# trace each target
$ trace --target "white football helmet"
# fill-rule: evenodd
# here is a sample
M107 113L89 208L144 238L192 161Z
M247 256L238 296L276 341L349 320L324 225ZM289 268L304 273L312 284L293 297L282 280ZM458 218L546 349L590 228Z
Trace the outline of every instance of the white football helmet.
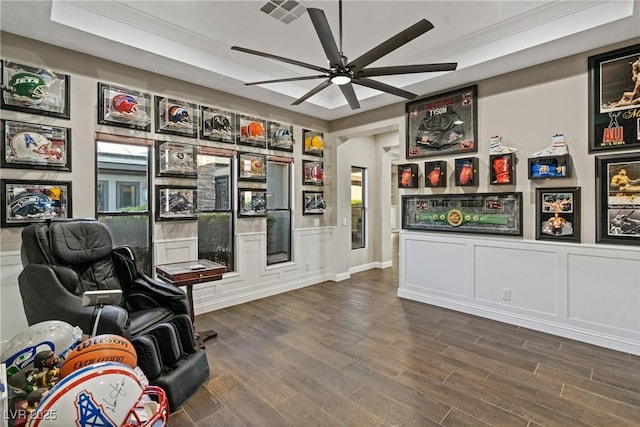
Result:
M21 158L40 159L50 161L59 161L62 157L62 151L57 147L55 147L51 141L43 135L35 132L19 132L12 137L10 141L10 147L14 156Z

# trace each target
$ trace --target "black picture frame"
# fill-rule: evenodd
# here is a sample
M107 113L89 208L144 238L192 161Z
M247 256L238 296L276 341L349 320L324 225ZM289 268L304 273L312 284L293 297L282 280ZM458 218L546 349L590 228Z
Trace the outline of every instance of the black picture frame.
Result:
M249 152L238 152L238 181L249 181L266 182L267 172L266 174L267 160L265 154Z
M303 160L302 174L303 182L302 180L303 185L307 185L324 186L324 162L317 160Z
M1 210L1 227L17 227L40 222L55 218L72 218L72 181L27 180L15 179L1 179L0 184L2 201Z
M516 181L516 167L517 159L515 153L507 153L503 154L495 154L489 156L490 182L493 185L515 185Z
M163 185L156 185L156 204L155 217L156 221L183 220L197 220L197 186Z
M231 144L235 144L238 136L236 122L236 114L232 112L220 109L215 107L201 106L200 137L202 139L227 143Z
M425 161L424 164L425 187L438 188L447 188L447 161Z
M406 103L406 159L411 159L463 153L473 153L478 151L477 134L478 136L477 85L473 85L416 100Z
M155 140L155 169L157 177L170 177L197 178L197 146L192 144Z
M418 183L419 175L418 164L412 163L407 164L398 164L398 188L418 188Z
M133 89L106 83L98 82L98 124L120 127L151 132L152 110L152 105L151 94Z
M566 154L565 155L553 156L547 156L528 158L528 179L532 180L543 179L554 179L571 177L571 159L570 155Z
M199 126L200 112L197 104L186 101L155 95L155 132L158 133L183 136L193 138L197 138L199 130Z
M288 152L293 152L295 141L293 131L293 125L284 124L268 120L267 125L268 132L267 137L267 144L269 149Z
M580 243L581 239L581 187L564 187L562 188L536 188L536 240L563 241Z
M267 130L266 121L267 120L256 117L242 114L237 114L237 144L252 146L262 148L266 148L267 135L266 137Z
M626 149L640 149L640 43L609 52L588 57L589 77L589 153Z
M321 215L325 213L326 209L326 201L324 197L324 192L320 191L303 191L303 215Z
M454 159L455 185L465 187L479 187L479 174L478 169L479 162L477 157L465 157L463 158L458 158Z
M640 152L595 157L596 166L596 225L596 243L622 244L640 246Z
M2 137L0 167L5 168L32 169L53 170L67 172L71 172L71 128L53 126L1 119L0 124L0 130Z
M0 107L3 109L35 114L65 119L70 119L70 85L71 79L69 75L43 67L20 64L6 60L1 60L2 94L0 98Z
M238 188L238 211L237 213L238 217L267 217L267 201L268 199L266 189L246 188Z
M303 149L302 153L305 155L310 155L314 156L323 157L325 146L324 134L323 132L307 129L302 130L303 139Z

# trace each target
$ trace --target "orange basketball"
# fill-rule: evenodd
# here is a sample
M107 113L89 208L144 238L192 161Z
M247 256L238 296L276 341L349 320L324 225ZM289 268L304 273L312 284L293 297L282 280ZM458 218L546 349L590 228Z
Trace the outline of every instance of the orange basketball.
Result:
M125 364L133 368L137 367L137 355L132 343L123 337L113 334L105 334L92 337L80 343L71 351L67 355L60 369L60 379L79 369L92 364L100 362L117 362Z

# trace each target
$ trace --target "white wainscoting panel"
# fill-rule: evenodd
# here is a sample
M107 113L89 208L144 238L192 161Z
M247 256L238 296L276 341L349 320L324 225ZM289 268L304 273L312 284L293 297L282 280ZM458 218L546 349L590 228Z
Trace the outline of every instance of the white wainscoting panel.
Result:
M198 245L197 238L189 238L165 240L158 240L154 242L155 265L162 264L195 260L198 258Z
M406 285L420 289L426 289L440 295L451 295L463 297L467 294L468 274L467 264L467 244L455 242L429 242L408 237L404 241L404 248L405 262L399 263L404 267L406 274ZM438 268L432 268L435 264Z
M23 306L18 284L18 276L22 270L22 265L19 251L14 252L5 252L0 255L0 307L3 307L0 311L0 342L9 340L22 330L28 326Z

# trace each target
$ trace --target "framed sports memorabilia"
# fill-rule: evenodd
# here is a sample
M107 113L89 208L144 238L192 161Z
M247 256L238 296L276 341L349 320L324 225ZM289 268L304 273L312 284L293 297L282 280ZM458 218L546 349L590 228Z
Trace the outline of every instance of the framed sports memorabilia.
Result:
M267 121L268 136L267 140L268 144L268 148L282 151L293 152L294 139L293 136L293 126L271 121Z
M263 189L245 189L241 188L237 190L239 191L238 215L240 217L265 217L267 213L267 192Z
M181 143L161 141L155 141L156 177L166 176L192 178L197 178L196 152L197 148L195 145Z
M236 119L236 114L231 112L211 107L201 106L201 115L200 138L209 140L235 144L237 138Z
M66 171L71 171L71 128L43 125L7 120L1 120L1 129L3 137L1 167L6 168L39 169Z
M151 100L151 94L131 89L105 83L98 82L98 123L102 124L147 131L151 130L152 105Z
M596 184L597 190L596 207L596 221L597 225L596 240L599 243L627 244L640 246L640 152L635 153L605 156L596 156Z
M516 162L516 155L513 153L508 153L506 154L500 154L490 155L489 159L490 175L490 183L493 185L514 185L516 178L515 166Z
M488 234L522 236L522 192L508 193L447 194L443 195L402 195L402 228L412 230L462 232Z
M477 84L433 96L413 101L406 104L406 119L407 133L406 159L437 156L449 154L469 153L478 152L477 139Z
M322 157L324 151L325 145L324 136L322 132L315 131L306 129L303 129L303 154L312 155Z
M156 221L171 220L193 220L197 219L196 212L197 207L196 200L196 186L180 186L156 185Z
M65 181L15 180L3 179L0 182L3 204L2 202L1 223L2 227L22 226L36 222L42 222L48 219L57 218L72 218L71 199L71 181Z
M326 209L326 203L324 197L324 193L316 191L303 191L303 215L316 215L323 214Z
M640 44L593 56L588 58L589 78L589 152L596 152L612 150L640 148Z
M324 176L323 161L317 161L303 160L303 185L313 185L322 186L324 183Z
M580 187L574 188L536 188L536 240L552 240L561 241L580 242Z
M156 116L155 131L159 133L177 135L195 138L198 136L199 125L198 123L200 114L198 105L186 101L173 99L155 95L155 118Z
M238 155L238 180L242 180L266 182L266 155L257 153L239 152Z
M545 179L566 178L571 176L570 161L570 156L567 154L564 155L539 157L528 158L528 178L533 180L536 179Z
M447 187L447 165L446 161L430 161L424 163L425 173L425 187Z
M238 138L237 140L238 144L249 145L262 148L266 148L266 121L262 119L250 116L239 114L237 119L238 125Z
M398 165L398 188L418 188L418 165L413 163L409 164L404 164Z
M70 75L37 66L30 66L4 60L1 61L2 69L2 97L0 98L1 108L10 110L43 115L66 119L70 119Z
M458 158L454 160L455 168L455 186L464 186L475 187L479 186L478 159L477 157L467 157L465 158Z

